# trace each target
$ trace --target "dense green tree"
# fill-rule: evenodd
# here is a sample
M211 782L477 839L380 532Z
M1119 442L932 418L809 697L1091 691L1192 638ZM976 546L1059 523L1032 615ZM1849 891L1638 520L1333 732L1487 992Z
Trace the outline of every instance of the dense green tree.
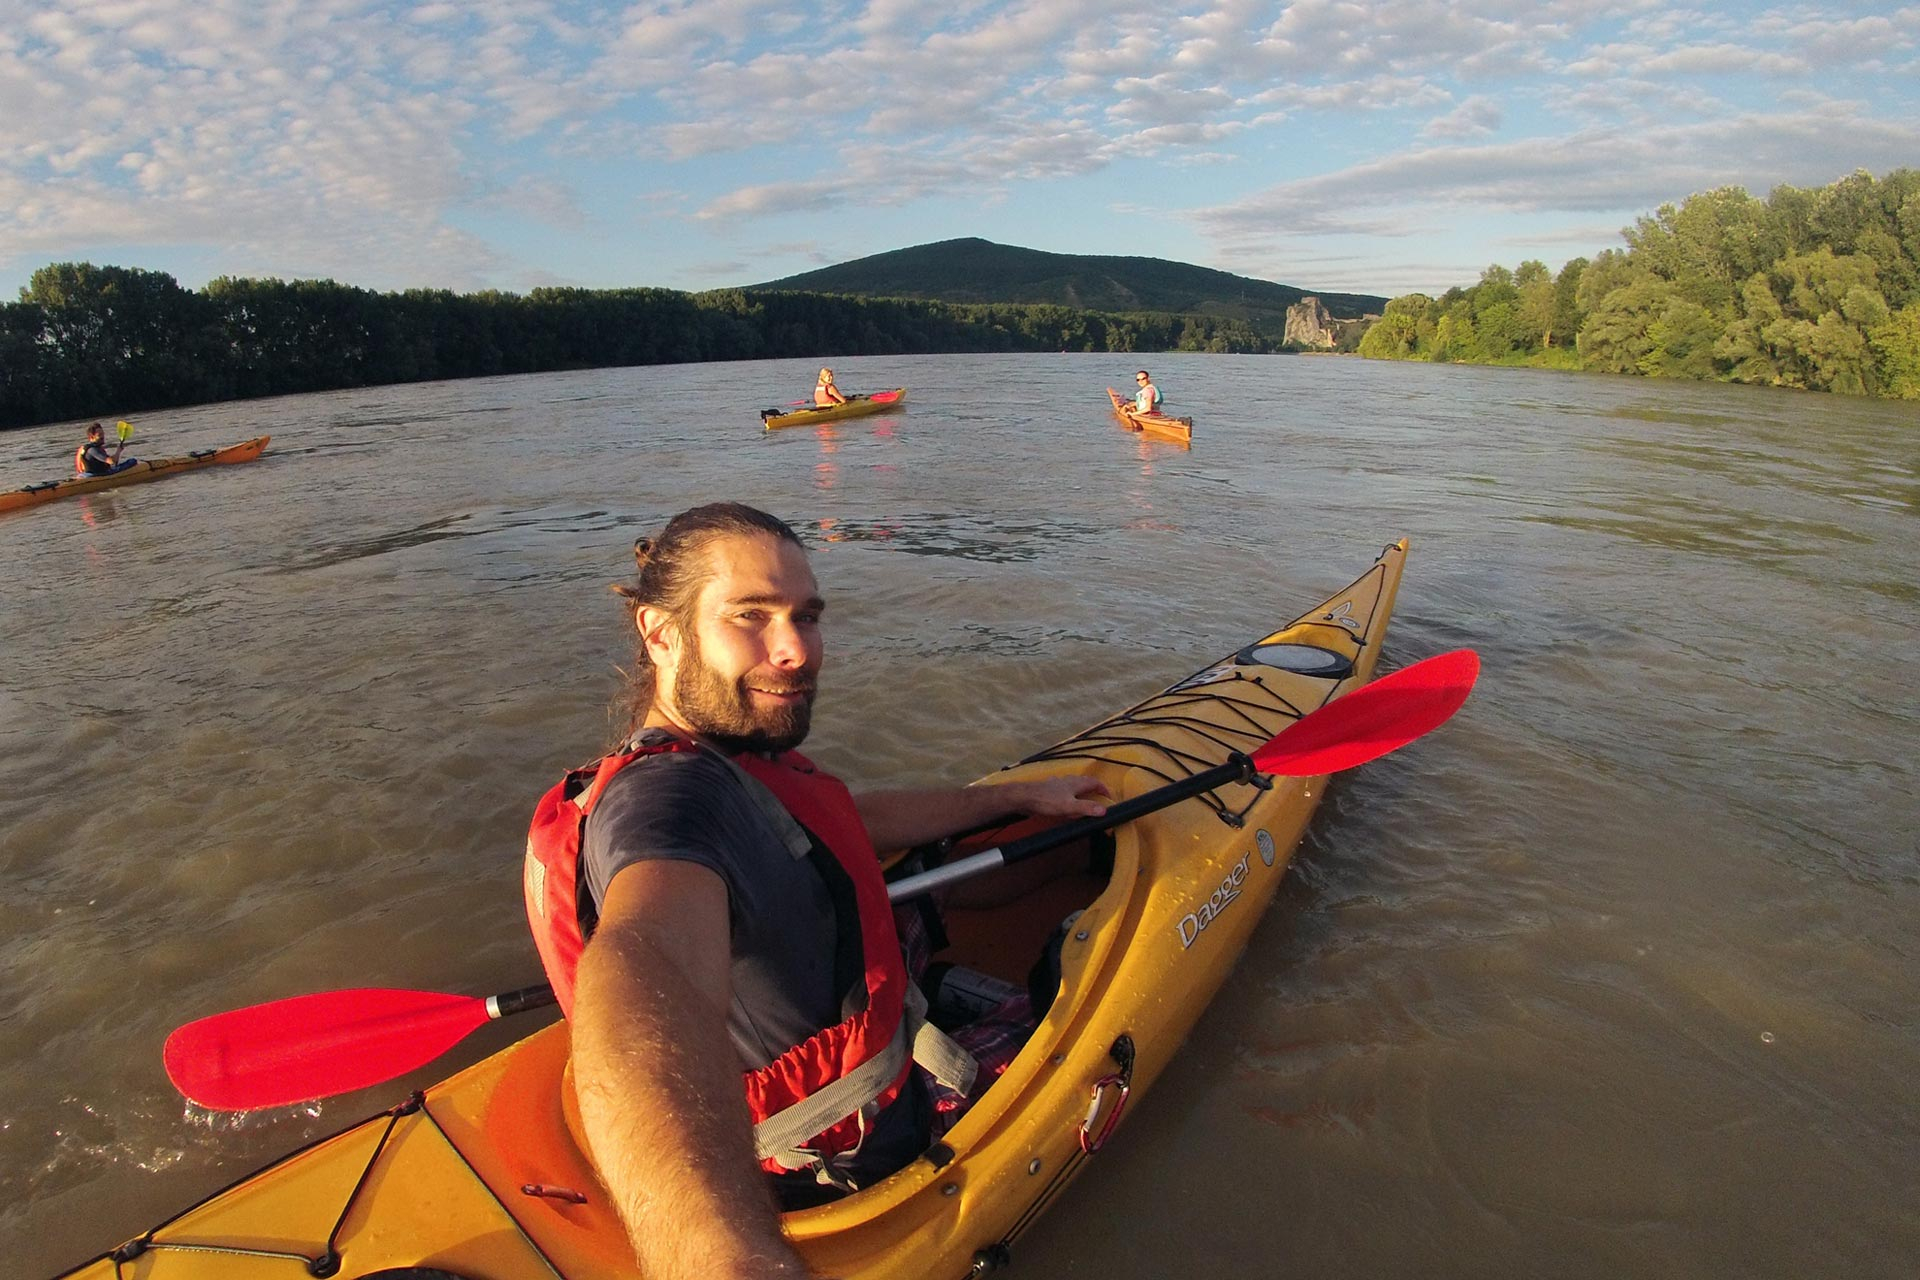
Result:
M1716 345L1724 331L1723 323L1716 313L1688 298L1673 298L1646 329L1647 350L1637 363L1637 371L1652 376L1678 377L1701 380L1713 377L1717 371L1714 359Z
M219 390L208 363L208 332L200 299L163 272L65 262L37 269L20 295L21 302L39 308L42 376L53 380L49 397L53 402L116 405L137 409L179 402L176 397L205 398Z
M1779 186L1762 202L1736 186L1707 191L1661 207L1622 232L1628 247L1569 262L1551 282L1544 264L1529 260L1512 271L1490 266L1473 287L1450 290L1435 303L1417 295L1394 301L1358 348L1366 356L1464 361L1551 363L1565 358L1552 353L1572 340L1583 367L1608 372L1697 379L1714 378L1860 394L1910 395L1912 347L1910 307L1920 302L1920 171L1902 169L1879 179L1861 171L1817 191Z
M1715 359L1732 380L1762 385L1781 385L1784 379L1782 357L1789 353L1775 347L1774 337L1782 332L1776 327L1785 314L1765 275L1755 274L1742 285L1740 312L1715 345Z
M1517 296L1515 307L1515 346L1522 350L1537 350L1548 346L1553 329L1555 297L1554 279L1544 263L1537 260L1526 260L1514 271L1513 281Z
M1379 359L1402 359L1414 357L1418 343L1420 322L1433 301L1426 296L1416 293L1396 298L1387 303L1379 320L1369 326L1360 341L1358 350L1361 355Z
M1624 233L1636 265L1679 287L1682 296L1707 308L1725 309L1732 301L1739 282L1774 259L1783 247L1770 230L1765 205L1737 186L1696 194L1678 206L1663 204L1653 217L1643 217Z
M44 369L44 317L37 304L23 303L13 306L0 306L0 424L45 420L54 416L47 399L50 388Z
M1554 280L1551 324L1547 333L1543 346L1570 348L1575 345L1576 337L1585 320L1586 313L1578 299L1580 285L1589 264L1588 258L1580 257L1566 263Z
M1647 372L1644 363L1654 351L1650 327L1665 315L1678 298L1672 284L1649 274L1642 274L1600 295L1588 309L1587 321L1579 333L1577 347L1586 368L1613 373ZM1600 265L1598 260L1587 276L1593 280Z
M1905 400L1920 400L1920 301L1909 304L1872 329L1869 334L1869 342L1878 363L1878 376L1882 394Z

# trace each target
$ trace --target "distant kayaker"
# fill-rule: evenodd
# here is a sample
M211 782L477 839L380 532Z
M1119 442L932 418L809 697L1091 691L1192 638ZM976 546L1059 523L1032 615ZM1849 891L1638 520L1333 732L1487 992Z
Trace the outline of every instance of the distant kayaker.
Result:
M943 1036L905 1012L911 968L926 961L925 920L909 905L895 922L875 851L906 848L1016 814L1074 816L1104 813L1104 787L1087 777L856 795L792 750L807 736L823 653L821 593L799 538L775 516L732 502L685 510L635 546L638 580L619 588L639 641L625 701L630 736L616 753L572 774L543 797L530 834L525 881L530 919L545 967L571 1023L574 1081L588 1149L649 1278L810 1274L783 1236L776 1209L823 1203L906 1167L1016 1053L1032 1023L979 1022L978 1083L967 1091L969 1027Z
M1137 413L1157 413L1161 412L1162 396L1158 389L1151 380L1147 371L1143 369L1136 372L1138 389L1134 398L1134 406Z
M92 476L110 475L137 465L137 460L132 458L122 460L121 455L127 444L124 440L115 445L110 452L105 444L103 424L95 422L87 430L85 443L75 451L75 470L77 474Z
M823 368L819 371L814 396L815 407L826 407L846 403L847 398L836 385L834 372L829 368Z

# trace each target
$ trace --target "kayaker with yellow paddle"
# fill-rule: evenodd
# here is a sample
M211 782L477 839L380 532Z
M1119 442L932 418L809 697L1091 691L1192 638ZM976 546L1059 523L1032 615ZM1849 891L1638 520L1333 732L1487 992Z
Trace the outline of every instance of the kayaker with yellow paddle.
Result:
M907 848L1017 814L1069 817L1104 814L1105 787L1084 775L946 789L853 794L793 750L807 737L824 652L821 593L800 540L781 520L743 504L719 503L679 513L656 538L636 542L637 581L620 587L639 639L626 700L630 736L617 752L570 774L541 800L529 837L525 883L536 943L558 999L571 1018L574 1079L588 1148L648 1277L809 1275L782 1233L777 1211L826 1202L911 1164L1017 1052L1032 1024L1012 1026L1025 994L950 1037L929 1025L909 968L926 963L919 907L906 903L896 924L876 851Z
M100 422L93 423L87 430L85 443L76 450L74 462L76 474L90 476L111 475L137 465L137 459L131 458L122 459L121 455L133 432L131 424L121 420L117 425L118 442L110 454L105 444L104 427Z
M814 407L829 407L847 402L847 396L836 386L834 372L829 368L822 368L819 372L814 393Z

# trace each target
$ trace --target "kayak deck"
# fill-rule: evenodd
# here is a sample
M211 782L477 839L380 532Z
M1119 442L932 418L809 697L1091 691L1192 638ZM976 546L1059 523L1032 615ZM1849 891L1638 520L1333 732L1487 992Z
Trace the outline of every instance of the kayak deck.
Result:
M765 430L808 425L875 414L900 407L906 398L906 388L849 397L845 403L826 407L812 407L789 411L778 409L762 409L761 416Z
M1157 413L1141 413L1136 410L1112 388L1107 388L1114 413L1128 429L1145 432L1190 446L1192 440L1193 422L1190 417L1172 417Z
M786 1230L814 1270L852 1280L909 1274L954 1279L997 1267L1164 1069L1236 961L1274 894L1325 787L1325 778L1277 778L1224 786L1144 816L1096 840L1080 868L1005 906L949 911L950 958L1024 985L1028 966L1067 912L1079 911L1061 942L1059 991L1031 1040L992 1088L927 1155L880 1183L835 1203L786 1215ZM433 1087L421 1097L287 1158L72 1274L89 1279L266 1278L288 1274L286 1255L321 1258L332 1240L347 1276L393 1267L430 1266L485 1280L611 1280L632 1275L631 1251L586 1157L569 1078L567 1025L556 1022ZM993 781L1077 773L1098 776L1118 802L1251 751L1293 721L1371 679L1403 569L1406 542L1391 544L1365 575L1298 618L1136 705L993 776ZM1038 824L1024 822L978 836L974 844L997 844Z
M271 436L262 436L222 448L192 452L185 456L137 462L126 470L103 476L77 476L0 493L0 512L22 509L65 497L167 478L207 466L248 462L259 458Z

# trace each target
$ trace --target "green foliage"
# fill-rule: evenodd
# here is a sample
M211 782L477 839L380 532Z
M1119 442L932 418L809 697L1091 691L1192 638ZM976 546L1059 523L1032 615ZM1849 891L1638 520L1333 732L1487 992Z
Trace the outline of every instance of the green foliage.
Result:
M1908 305L1871 330L1868 340L1878 362L1882 395L1905 400L1920 400L1920 301Z
M1736 381L1856 394L1920 397L1920 171L1902 169L1879 180L1862 170L1818 191L1779 186L1762 202L1736 186L1704 192L1639 219L1622 233L1629 247L1568 262L1551 282L1543 264L1529 260L1513 270L1490 266L1472 288L1451 290L1436 302L1416 294L1392 301L1359 345L1360 354L1380 358L1566 365L1571 345L1582 368L1622 374Z
M1643 363L1653 355L1653 342L1649 331L1654 322L1664 316L1677 299L1672 284L1649 275L1638 275L1598 295L1579 334L1576 346L1586 367L1610 373L1645 372ZM1589 280L1600 274L1590 270Z
M1058 305L971 304L734 289L695 294L659 289L536 289L527 295L419 290L382 294L330 281L217 278L196 294L162 273L86 264L56 264L37 271L17 304L0 305L0 426L128 413L183 404L422 380L673 362L773 357L992 351L1147 351L1272 352L1278 343L1242 318L1147 311L1095 312Z
M1387 304L1380 319L1367 328L1359 343L1358 352L1363 356L1379 359L1405 359L1415 357L1420 337L1419 326L1428 309L1433 305L1432 300L1421 294L1411 294L1394 299Z

